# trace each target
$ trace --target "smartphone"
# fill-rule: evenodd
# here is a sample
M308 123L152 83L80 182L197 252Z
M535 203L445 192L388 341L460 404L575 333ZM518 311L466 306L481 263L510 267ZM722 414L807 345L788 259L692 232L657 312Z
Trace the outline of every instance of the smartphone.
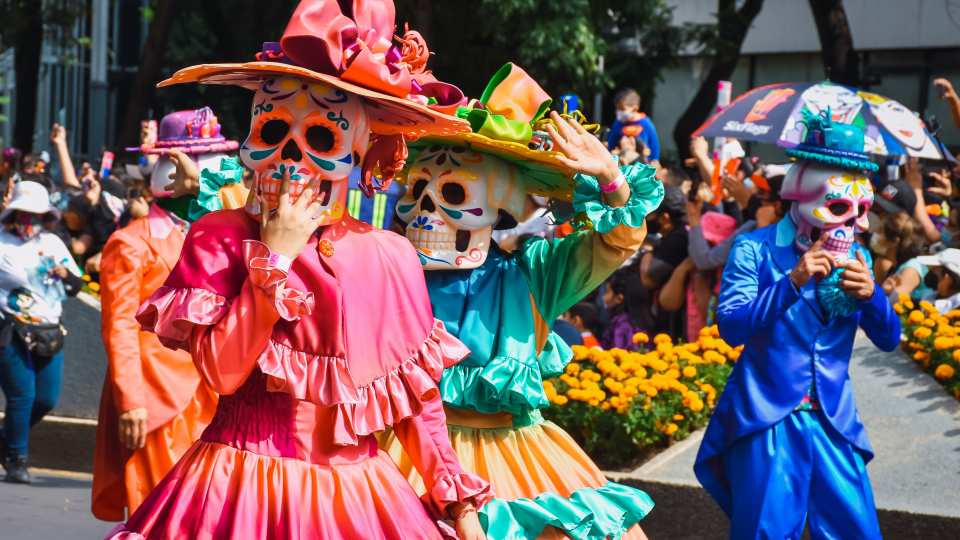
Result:
M109 151L104 151L100 166L100 176L103 180L108 177L112 168L113 162L115 156L113 152Z

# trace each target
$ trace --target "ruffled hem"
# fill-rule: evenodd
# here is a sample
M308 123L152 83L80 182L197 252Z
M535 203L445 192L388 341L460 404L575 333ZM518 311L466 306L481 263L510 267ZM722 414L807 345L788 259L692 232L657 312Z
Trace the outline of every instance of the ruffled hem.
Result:
M333 465L312 464L296 459L265 456L215 443L199 442L194 445L130 518L111 532L110 540L140 540L146 538L402 538L415 531L424 538L439 540L442 536L428 511L388 457L382 453L357 461Z
M495 498L479 510L481 523L489 538L537 538L547 526L559 529L575 540L620 539L624 533L644 519L654 506L652 499L643 491L613 482L609 482L600 488L584 488L576 491L566 498L553 493L544 493L533 499L525 498L506 500Z
M394 369L364 386L358 387L353 383L345 359L312 355L295 350L272 340L258 360L258 367L267 377L267 391L288 393L296 398L326 407L336 406L333 430L334 442L339 445L356 445L359 438L378 432L405 419L421 414L422 403L437 396L437 383L446 368L453 366L469 354L468 350L446 330L442 322L436 319L433 328L417 350Z
M642 226L646 216L661 204L665 191L661 182L654 177L656 171L653 167L642 164L632 164L620 168L632 192L627 202L623 207L612 207L603 202L602 193L598 182L595 178L579 173L576 178L577 184L574 191L573 205L576 212L584 212L599 233L604 234L621 224L634 228Z
M516 414L526 410L543 408L549 405L543 386L543 379L539 366L531 366L513 358L498 356L483 366L456 365L446 370L439 384L440 392L444 402L450 406L474 410L484 413L507 412Z

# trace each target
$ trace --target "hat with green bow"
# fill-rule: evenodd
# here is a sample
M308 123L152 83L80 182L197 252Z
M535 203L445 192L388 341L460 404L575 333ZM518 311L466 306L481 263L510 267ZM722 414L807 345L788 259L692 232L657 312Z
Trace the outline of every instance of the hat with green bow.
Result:
M547 115L553 100L540 85L521 68L513 63L507 63L495 73L480 97L457 109L456 116L469 122L472 132L442 136L428 136L409 144L412 151L418 153L407 162L428 160L434 155L438 160L455 159L455 153L442 151L442 147L458 147L496 156L516 166L520 171L518 178L525 182L527 192L548 197L569 200L572 196L575 172L557 159L561 154L553 150L553 142L545 129L552 121ZM574 112L571 116L581 123L585 120L582 113ZM598 130L598 125L583 125L589 131Z

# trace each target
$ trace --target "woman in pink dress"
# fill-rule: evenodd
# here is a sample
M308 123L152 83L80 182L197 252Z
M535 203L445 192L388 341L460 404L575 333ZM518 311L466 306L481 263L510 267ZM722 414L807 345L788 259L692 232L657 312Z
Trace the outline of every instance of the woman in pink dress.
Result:
M452 519L461 538L484 538L475 509L491 496L486 481L463 472L449 442L436 382L444 370L469 352L434 319L417 255L406 239L356 221L344 213L348 171L362 162L366 172L397 170L406 152L399 132L453 132L470 129L455 119L405 97L428 85L413 84L408 72L406 90L383 92L376 75L389 75L391 85L410 64L415 37L408 33L402 50L388 47L394 24L391 2L364 2L367 12L340 14L338 2L302 1L278 46L268 46L258 62L196 66L174 74L173 81L227 82L255 88L250 134L239 152L246 166L255 172L255 197L246 208L211 213L192 224L179 261L166 283L144 304L137 318L167 346L189 350L203 379L221 396L215 417L204 433L132 516L111 534L114 539L192 538L317 539L441 538L443 529L436 519ZM430 485L422 502L373 436L391 426ZM320 55L340 50L351 50L339 62L317 63ZM362 85L343 81L349 71Z

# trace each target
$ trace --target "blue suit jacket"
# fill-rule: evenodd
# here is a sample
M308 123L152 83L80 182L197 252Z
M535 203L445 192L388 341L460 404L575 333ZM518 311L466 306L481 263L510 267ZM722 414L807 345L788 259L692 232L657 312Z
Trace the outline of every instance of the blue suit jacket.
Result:
M795 226L789 218L783 218L778 224L741 235L733 245L724 270L717 313L721 337L731 345L745 345L742 355L734 368L707 429L694 466L698 480L729 515L730 511L730 480L725 477L722 460L726 450L738 439L770 427L789 415L800 402L814 379L822 411L829 423L869 461L872 451L854 402L848 368L857 328L861 326L874 344L886 351L894 350L899 344L901 322L879 286L870 300L861 303L860 309L851 316L829 320L817 301L815 279L798 290L787 277L801 255L794 245ZM859 246L854 247L865 254L869 260L869 254Z

